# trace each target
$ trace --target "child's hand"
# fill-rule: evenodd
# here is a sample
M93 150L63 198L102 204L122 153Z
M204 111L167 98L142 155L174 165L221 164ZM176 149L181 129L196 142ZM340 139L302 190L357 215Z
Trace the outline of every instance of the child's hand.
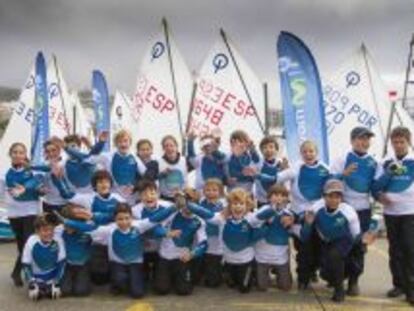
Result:
M287 228L291 226L292 224L293 226L294 221L294 217L292 216L284 215L286 216L282 216L281 220L281 224L282 224L284 228Z
M281 162L280 167L282 170L288 169L289 167L289 163L287 159L288 158L283 158Z
M237 182L237 178L233 177L229 178L228 178L227 182L229 186L234 186Z
M23 194L26 190L24 186L19 184L17 184L17 185L9 190L10 194L15 198L16 198Z
M388 197L386 194L382 193L378 196L377 201L384 205L390 205L392 202Z
M180 237L180 236L182 232L183 231L176 229L178 230L171 230L167 233L167 237L170 238L176 238Z
M92 212L84 208L74 208L72 212L74 217L75 218L77 219L90 220L94 217L93 216Z
M171 168L168 167L164 169L160 174L165 175L167 175L172 171Z
M313 223L315 219L315 215L314 212L310 211L306 211L304 217L305 223L310 224L312 224Z
M252 176L252 177L256 175L257 171L258 170L254 167L250 166L243 168L242 173L245 176Z
M192 258L192 256L191 252L187 249L180 255L180 260L185 263L189 262Z
M109 136L109 132L107 131L103 131L99 134L98 138L99 142L106 142L108 140Z
M367 245L370 245L374 243L376 239L376 234L373 232L367 231L369 232L364 233L362 237L362 242Z
M87 137L83 136L79 139L81 139L81 141L87 148L91 148L91 143Z
M358 169L358 164L356 163L351 163L351 164L347 166L344 170L342 174L344 176L348 176L350 175Z
M134 191L134 186L130 185L126 186L123 186L120 188L121 192L124 196L128 196L132 195L132 194Z

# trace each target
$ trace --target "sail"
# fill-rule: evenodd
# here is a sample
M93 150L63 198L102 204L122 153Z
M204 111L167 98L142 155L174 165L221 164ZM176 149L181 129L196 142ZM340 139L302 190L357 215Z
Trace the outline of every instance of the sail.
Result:
M79 97L76 91L74 91L70 94L71 108L71 115L73 119L72 123L74 124L73 133L82 136L87 137L92 143L94 140L94 132L93 127L94 129L92 122L88 118L85 108L81 104Z
M62 138L73 132L73 116L71 112L71 105L70 98L67 86L62 74L62 72L57 63L56 57L53 56L53 60L49 64L47 73L49 98L49 113L50 131L51 135Z
M34 69L33 67L21 91L18 101L14 104L13 111L0 143L0 172L4 172L11 162L8 155L8 151L11 145L15 142L21 142L26 145L28 151L31 149L31 126L34 121L34 110L35 92Z
M191 98L192 88L192 78L187 66L169 30L165 21L163 21L163 28L150 42L139 69L135 94L133 100L133 118L139 118L137 132L139 138L146 138L151 140L154 146L154 154L161 154L161 140L166 135L172 135L182 142L185 134L185 126L187 119Z
M203 63L198 75L196 92L192 103L191 114L189 120L188 129L199 136L210 134L218 129L222 132L221 146L225 152L230 150L229 139L231 133L235 130L241 129L247 132L252 140L257 144L263 136L264 131L263 126L265 118L265 110L263 86L253 71L230 40L223 36L214 44Z
M338 157L349 149L349 134L352 128L356 126L364 126L369 128L374 132L375 136L372 140L370 151L375 157L381 158L384 151L388 125L390 119L391 109L391 104L388 96L388 92L372 57L365 46L363 44L359 49L352 54L331 76L324 80L324 89L325 109L328 133L328 138L330 142L330 157ZM398 102L396 106L396 111L391 128L397 125L403 125L413 129L413 124L406 112Z
M131 112L132 103L130 98L123 92L117 90L115 94L114 102L111 109L111 114L110 118L111 122L111 140L112 142L114 137L119 130L124 129L128 130L132 136L133 142L136 142L138 138L136 126L136 122L135 122Z
M293 161L300 159L300 145L306 140L311 140L318 146L319 156L325 163L329 163L326 129L321 84L318 69L315 61L310 51L300 39L291 33L281 32L277 42L281 91L284 117L284 126L286 138L286 142L289 159Z

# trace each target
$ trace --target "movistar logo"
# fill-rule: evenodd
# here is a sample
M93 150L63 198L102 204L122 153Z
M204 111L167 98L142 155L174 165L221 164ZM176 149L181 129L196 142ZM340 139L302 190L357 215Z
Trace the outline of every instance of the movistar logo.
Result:
M305 102L307 91L306 80L303 78L299 78L299 77L291 80L289 84L293 94L292 95L292 104L297 108L302 106L306 103Z

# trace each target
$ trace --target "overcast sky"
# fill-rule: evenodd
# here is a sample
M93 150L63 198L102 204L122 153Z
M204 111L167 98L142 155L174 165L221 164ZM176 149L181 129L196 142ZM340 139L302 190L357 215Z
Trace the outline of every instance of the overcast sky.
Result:
M47 55L56 54L70 88L90 88L91 70L98 68L105 72L111 93L118 87L129 93L133 92L139 64L149 40L159 29L161 17L167 17L174 36L190 68L198 70L207 52L218 36L218 29L222 26L262 80L271 81L277 73L275 49L277 35L282 30L291 31L303 39L312 50L323 75L333 71L336 65L344 60L364 41L367 45L385 79L394 86L402 85L407 58L409 41L414 29L414 0L236 0L232 1L216 0L198 1L193 0L0 0L0 85L18 87L23 85L37 50L43 50Z

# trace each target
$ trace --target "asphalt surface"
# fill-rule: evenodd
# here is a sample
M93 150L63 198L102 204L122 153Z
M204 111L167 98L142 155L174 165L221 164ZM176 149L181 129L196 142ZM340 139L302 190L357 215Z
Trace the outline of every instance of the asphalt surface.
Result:
M393 299L386 298L385 294L391 285L388 263L387 245L386 240L378 240L374 245L370 247L367 259L366 270L360 282L361 290L361 296L354 298L347 298L344 304L335 304L330 301L331 291L321 282L314 284L312 289L305 292L299 292L295 289L288 293L281 292L273 288L266 292L258 292L254 290L248 294L241 294L224 286L213 290L197 286L192 296L182 297L172 295L161 297L149 294L142 300L134 300L127 297L115 297L108 293L108 289L104 287L95 288L93 294L86 298L65 298L57 301L43 300L34 303L27 298L25 289L18 289L13 286L9 276L15 254L15 248L14 243L0 244L0 311L44 310L79 311L85 310L90 311L98 310L103 311L169 311L176 310L207 311L211 310L218 311L227 311L232 310L241 311L282 310L295 310L299 311L310 310L412 310L410 306L404 302L403 298Z

